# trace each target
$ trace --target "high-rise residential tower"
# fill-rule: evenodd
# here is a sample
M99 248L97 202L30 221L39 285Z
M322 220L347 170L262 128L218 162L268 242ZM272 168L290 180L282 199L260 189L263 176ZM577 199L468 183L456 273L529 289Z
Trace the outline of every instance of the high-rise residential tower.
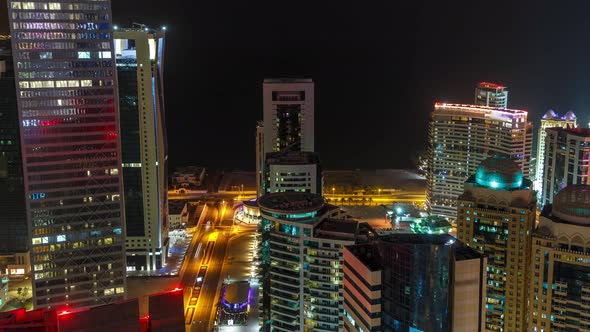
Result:
M0 232L0 253L7 254L25 253L30 245L27 230L27 224L21 152L17 100L10 38L0 37L0 212L0 224L3 228Z
M262 148L257 145L257 174L261 177L263 170L259 167L264 167L267 153L290 151L297 151L314 152L314 82L310 79L265 79L263 85L263 122L257 126L257 144L263 142ZM266 179L262 176L259 188L259 196L261 196Z
M588 184L588 176L590 176L590 165L588 162L590 159L590 129L584 128L555 128L546 128L545 147L544 166L542 182L543 183L542 194L542 205L551 204L556 194L564 188L572 184Z
M467 246L450 235L402 234L395 234L381 237L371 243L354 245L345 247L343 255L344 263L344 315L345 331L456 331L474 332L484 330L485 285L486 258L474 249Z
M531 241L531 233L534 227L536 210L536 196L530 180L524 177L520 167L513 161L506 157L494 156L483 161L475 173L466 181L463 194L458 197L457 216L457 238L487 256L487 284L486 315L485 319L486 331L495 331L516 332L525 330L528 294Z
M583 331L590 330L590 313L588 312L590 288L590 185L571 185L562 190L555 196L552 204L546 205L541 214L539 224L533 235L533 241L531 255L531 273L528 320L528 331Z
M480 82L476 87L475 92L475 105L485 106L504 109L507 108L508 102L508 91L506 87L495 83L484 82Z
M527 121L527 112L522 110L502 109L481 106L448 104L437 103L431 117L429 131L429 140L427 184L427 206L430 213L454 219L456 215L456 199L463 191L464 182L470 175L475 173L476 169L483 160L492 155L500 154L508 156L518 164L524 175L528 177L532 150L532 124Z
M545 150L546 128L561 127L561 128L572 127L576 127L577 118L572 111L567 112L564 116L560 116L553 110L548 110L542 118L540 127L538 130L536 162L534 186L540 199L542 195L543 178L545 155Z
M164 49L165 30L157 31L144 28L120 29L114 31L116 64L117 68L122 155L123 187L125 207L127 271L148 270L155 270L162 267L167 256L168 238L167 205L167 149L165 129L163 82Z
M121 199L121 164L117 92L110 5L110 0L63 0L59 2L33 1L7 1L16 80L28 224L30 238L34 307L86 307L119 301L125 297L125 257L124 228Z
M328 218L338 216L339 211L337 207L325 204L321 195L297 192L267 194L258 199L262 220L259 225L263 229L262 242L262 266L266 275L263 278L263 312L261 316L265 321L264 329L272 331L338 331L342 329L342 251L344 246L367 240L371 231L369 225L347 220L332 220Z

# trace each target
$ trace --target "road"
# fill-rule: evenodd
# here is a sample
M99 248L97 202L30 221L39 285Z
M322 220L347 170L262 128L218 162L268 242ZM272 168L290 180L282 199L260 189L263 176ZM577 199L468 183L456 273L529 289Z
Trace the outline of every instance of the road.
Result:
M213 331L215 317L221 282L221 273L227 249L228 240L231 234L233 211L227 202L222 201L218 203L209 203L203 223L196 226L193 241L187 253L187 265L181 276L181 283L185 290L185 312L188 332ZM207 227L207 221L211 221L211 225Z

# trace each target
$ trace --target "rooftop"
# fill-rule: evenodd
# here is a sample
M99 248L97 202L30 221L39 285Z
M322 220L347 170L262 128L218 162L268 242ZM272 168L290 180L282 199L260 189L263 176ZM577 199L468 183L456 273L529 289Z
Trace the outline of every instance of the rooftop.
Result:
M265 195L258 199L258 203L261 208L278 212L307 212L320 210L325 204L322 196L318 194L295 192L289 192L287 193L273 193Z
M485 88L490 89L505 89L506 87L502 85L494 83L488 82L479 82L477 86L478 88L483 89Z
M187 203L188 202L182 201L169 200L168 202L168 206L169 214L180 214L184 208Z
M239 282L234 282L228 285L224 294L224 300L231 304L240 304L248 302L249 293L250 289L248 281L237 281Z
M560 127L545 128L547 129L545 130L554 130L559 132L571 134L579 136L587 137L590 136L590 128L575 127L567 126L566 128Z
M488 113L497 112L504 113L508 115L526 115L529 113L525 110L511 109L498 108L485 106L466 104L456 104L436 102L435 105L435 111L440 109L445 110L452 110L467 111L484 113Z
M264 83L313 83L313 79L289 78L266 78L268 79L264 79Z
M549 109L543 116L542 119L545 120L567 120L572 121L576 119L576 116L573 111L569 111L563 116L559 116L553 109Z

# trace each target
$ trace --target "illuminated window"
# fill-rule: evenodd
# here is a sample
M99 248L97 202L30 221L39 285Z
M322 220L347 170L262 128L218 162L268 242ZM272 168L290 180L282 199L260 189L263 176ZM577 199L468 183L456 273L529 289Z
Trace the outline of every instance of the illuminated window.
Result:
M66 241L66 235L64 234L59 234L61 235L57 235L57 242L62 242Z
M91 58L90 53L89 51L78 51L78 59L89 59Z

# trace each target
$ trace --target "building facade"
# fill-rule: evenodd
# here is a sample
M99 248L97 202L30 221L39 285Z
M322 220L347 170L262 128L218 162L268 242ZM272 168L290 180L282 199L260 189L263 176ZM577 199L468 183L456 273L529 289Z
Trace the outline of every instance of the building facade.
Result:
M494 156L483 161L473 176L466 181L463 194L458 197L457 216L457 238L487 256L487 284L486 315L485 319L486 331L496 331L515 332L524 330L528 296L528 275L530 263L531 235L535 222L536 206L536 196L530 180L524 177L519 165L506 157Z
M267 153L293 151L314 152L314 82L310 79L265 79L263 83L263 121L257 124L256 140L257 144L256 157L256 164L258 196L263 196L265 184L264 169Z
M434 331L483 331L484 325L485 278L486 258L473 249L449 235L395 234L382 237L372 243L344 247L344 299L345 331Z
M31 247L32 281L35 308L62 307L87 307L116 302L125 297L125 254L120 145L117 91L112 33L110 0L64 0L59 2L33 1L7 1L17 90L28 227Z
M475 93L475 103L476 105L492 107L497 108L504 109L508 107L508 91L506 87L495 83L485 82L481 82L476 86Z
M531 255L531 279L529 301L529 312L527 317L529 326L528 331L583 331L590 330L590 313L588 309L590 302L590 185L569 185L555 196L552 204L546 205L542 212L538 226L533 235L533 239Z
M553 110L548 110L542 118L540 128L538 129L537 144L536 162L534 182L534 187L540 200L542 196L543 177L545 157L545 150L546 128L561 127L561 128L576 127L577 123L577 119L575 115L572 111L567 112L564 116L560 116Z
M526 176L529 174L532 149L532 124L527 121L527 112L522 110L500 109L481 106L448 104L437 103L431 117L429 131L429 171L427 175L427 208L431 214L440 215L454 220L456 216L456 199L463 191L463 184L468 177L473 174L480 163L489 156L497 154L506 155L515 160Z
M20 254L28 251L29 243L27 228L27 223L22 163L16 90L10 38L6 37L0 37L0 212L0 224L2 228L0 235L0 254Z
M263 277L265 304L264 311L267 312L266 328L271 331L339 331L343 328L342 313L342 250L344 246L368 239L369 228L363 224L346 220L328 220L338 214L338 208L325 204L321 196L316 194L291 192L266 195L259 199L262 220L260 224L268 234L262 238L262 244L266 251L262 253L263 264L267 266L268 274Z
M565 187L574 184L588 184L590 152L590 129L582 128L573 128L546 128L544 167L542 181L543 185L542 194L542 205L552 204L554 196Z
M169 224L167 218L168 209L167 202L168 177L167 172L167 148L165 131L163 84L164 44L165 32L146 29L119 29L114 32L115 53L118 83L122 154L123 186L125 208L127 271L147 271L156 270L162 267L167 256Z
M306 152L294 151L292 152L286 151L282 152L268 153L266 157L265 168L265 172L264 193L287 192L307 192L317 194L322 194L323 182L322 169L318 154L311 152Z

